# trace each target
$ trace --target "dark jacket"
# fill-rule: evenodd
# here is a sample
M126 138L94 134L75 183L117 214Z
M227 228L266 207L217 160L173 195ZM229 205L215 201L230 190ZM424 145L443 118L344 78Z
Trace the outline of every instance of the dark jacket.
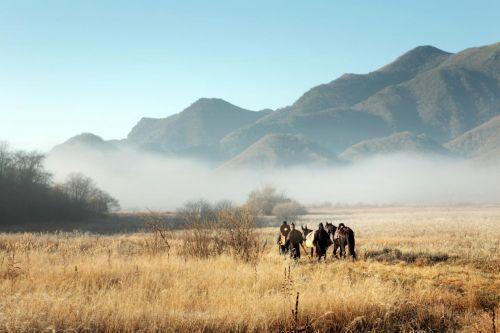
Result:
M331 241L329 236L325 229L323 228L321 228L316 231L316 232L314 240L318 247L325 248L331 245Z
M293 245L298 245L302 243L303 241L303 237L302 233L298 230L295 229L290 231L287 237L287 241L288 241Z

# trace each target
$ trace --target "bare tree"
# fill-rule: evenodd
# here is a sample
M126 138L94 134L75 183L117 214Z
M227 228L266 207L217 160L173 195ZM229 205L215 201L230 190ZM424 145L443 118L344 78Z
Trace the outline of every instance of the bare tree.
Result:
M290 200L292 201L277 204L273 209L272 214L280 221L287 220L285 221L293 222L297 221L300 215L308 214L306 208L298 202L294 200Z
M0 142L0 221L6 223L21 221L50 221L74 219L82 219L93 216L106 214L119 207L117 200L98 188L91 179L81 174L74 174L70 175L67 182L61 185L53 184L51 175L43 166L45 156L37 152L13 151L9 150L8 145Z
M95 187L91 178L87 177L80 173L73 173L68 176L66 181L63 185L66 193L71 200L78 201L89 201L90 198Z
M284 193L278 193L274 187L268 186L263 187L265 188L253 190L249 195L246 204L249 209L253 215L272 215L272 210L277 204L290 201Z

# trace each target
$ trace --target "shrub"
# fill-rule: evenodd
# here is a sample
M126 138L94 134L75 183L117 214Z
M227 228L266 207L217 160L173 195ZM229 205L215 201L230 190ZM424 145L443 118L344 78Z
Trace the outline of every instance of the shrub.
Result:
M172 234L169 229L165 216L154 212L150 212L147 214L143 215L142 219L143 219L145 225L151 233L151 238L147 239L144 244L144 248L151 254L156 254L165 252L169 254L171 247L170 241L172 238Z
M402 261L407 263L428 264L432 264L447 261L450 257L444 253L439 253L431 254L433 253L411 252L403 252L398 249L390 248L385 248L381 250L366 251L363 258L383 262L393 262Z
M299 216L307 214L306 208L298 202L292 199L291 201L280 203L274 206L272 213L278 220L286 220L291 222L295 222Z
M199 200L186 203L182 208L178 210L178 215L184 220L185 232L182 238L181 254L187 256L206 258L219 255L225 253L246 261L257 259L264 249L266 245L261 243L257 233L254 217L247 208L237 208L231 203L225 202L212 205L203 200Z

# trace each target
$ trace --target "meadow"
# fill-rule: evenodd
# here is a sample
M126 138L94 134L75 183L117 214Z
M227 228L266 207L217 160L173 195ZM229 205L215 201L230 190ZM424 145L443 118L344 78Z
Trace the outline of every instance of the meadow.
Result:
M315 228L319 222L344 223L355 230L358 261L334 259L329 248L327 262L318 263L304 255L297 264L279 253L275 243L277 228L258 229L259 236L265 247L257 258L245 261L226 253L206 258L186 256L182 248L185 231L169 232L168 243L156 233L140 233L109 235L77 233L0 233L0 332L133 332L137 331L196 332L250 331L307 332L493 332L500 296L500 206L458 206L453 207L370 207L316 209L298 222Z

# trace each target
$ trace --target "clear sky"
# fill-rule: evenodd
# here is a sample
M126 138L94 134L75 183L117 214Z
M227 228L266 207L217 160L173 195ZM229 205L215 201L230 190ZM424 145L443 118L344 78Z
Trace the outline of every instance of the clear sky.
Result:
M450 52L500 41L500 0L450 1L446 0L392 1L294 1L290 0L236 1L187 1L37 0L0 0L0 141L8 141L13 148L46 150L72 136L84 132L92 132L106 139L123 138L141 117L164 117L180 111L200 97L219 97L239 106L250 109L276 108L291 104L305 91L315 85L331 81L345 72L363 73L376 69L418 45L432 45Z

